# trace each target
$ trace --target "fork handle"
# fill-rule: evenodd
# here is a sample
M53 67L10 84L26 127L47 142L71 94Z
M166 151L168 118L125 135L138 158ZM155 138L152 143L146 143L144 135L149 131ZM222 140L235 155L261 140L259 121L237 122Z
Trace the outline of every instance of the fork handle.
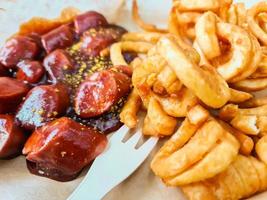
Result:
M112 184L109 184L108 180L104 180L104 177L100 176L96 177L94 170L90 170L85 177L78 187L75 190L68 198L67 200L100 200L113 188Z

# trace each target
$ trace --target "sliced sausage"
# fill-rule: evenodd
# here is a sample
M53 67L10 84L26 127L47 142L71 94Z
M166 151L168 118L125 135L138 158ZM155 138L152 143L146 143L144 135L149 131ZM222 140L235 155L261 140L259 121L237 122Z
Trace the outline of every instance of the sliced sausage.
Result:
M75 98L75 112L81 117L86 118L100 115L109 110L112 106L118 102L120 98L127 94L130 90L131 81L129 77L122 73L109 70L105 70L100 72L97 72L92 75L80 85L77 91Z
M72 70L74 69L72 61L66 51L59 49L57 49L46 56L43 62L43 66L44 66L49 75L49 79L54 83L55 83L64 78L64 74L70 70Z
M87 55L95 56L99 55L100 51L111 45L113 43L119 40L124 32L120 27L114 26L104 27L92 28L88 30L89 31L84 32L82 37L81 40L81 47L84 53L89 54Z
M101 153L102 153L106 146L107 142L106 136L101 134L92 128L90 127L84 126L66 117L62 117L53 121L42 127L34 131L34 132L27 141L23 150L23 154L25 154L28 161L28 169L34 174L51 178L60 181L68 181L74 179L85 166L86 166Z
M42 39L42 44L47 53L49 53L56 49L60 49L65 48L72 45L74 41L74 37L73 33L71 29L68 25L63 25L49 32L42 36L41 41Z
M110 68L110 70L119 72L123 73L128 76L131 77L133 72L132 68L128 66L122 65L116 65L118 66L114 66Z
M6 77L0 77L0 113L14 112L19 104L26 95L29 90L29 88L26 84L21 81L12 78Z
M36 83L40 81L40 80L43 76L45 72L44 68L41 64L41 63L37 61L33 61L25 60L27 61L22 61L17 65L18 69L17 73L16 74L16 78L19 80L27 81L29 83Z
M14 119L14 115L0 114L0 159L4 159L11 158L20 154L24 144L26 141L26 136L23 132L23 130L16 125Z
M5 67L10 68L15 68L18 62L25 59L33 59L37 56L39 52L39 48L38 46L31 38L23 36L16 36L7 41L3 47L0 51L0 61Z
M32 89L28 94L25 99L25 100L20 106L17 112L16 117L17 121L19 122L21 126L28 130L32 130L43 125L48 122L65 113L66 108L69 106L69 98L68 91L65 85L61 84L54 85L47 85L37 86Z
M101 14L97 12L93 11L89 11L77 16L74 21L75 31L76 33L80 34L89 29L90 28L95 28L95 27L108 25L108 23L105 17Z

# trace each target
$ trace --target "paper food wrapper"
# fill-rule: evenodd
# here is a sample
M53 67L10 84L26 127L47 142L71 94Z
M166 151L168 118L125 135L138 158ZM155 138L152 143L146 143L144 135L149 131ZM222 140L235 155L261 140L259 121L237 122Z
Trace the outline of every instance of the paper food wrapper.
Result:
M76 7L82 11L93 10L99 11L106 16L109 22L113 22L123 26L132 32L140 29L132 22L131 15L131 1L115 0L56 0L52 1L44 0L0 0L0 45L11 35L17 31L19 25L34 16L41 16L49 18L53 18L59 15L60 11L64 8L70 6ZM73 181L64 183L33 175L29 173L26 166L25 157L21 156L14 159L4 161L0 159L0 200L63 200L67 198L82 180L88 169L85 169L79 177ZM159 178L154 176L149 166L151 159L163 142L161 141L144 163L128 178L105 196L103 200L161 200L165 199L170 200L186 200L178 187L166 187ZM166 26L166 21L169 10L171 6L171 0L139 0L140 10L142 17L147 21L158 25L162 27ZM250 199L259 200L267 199L267 194L264 193ZM256 2L251 0L245 2L251 5ZM112 163L107 163L107 165L112 165ZM95 191L87 191L89 193Z

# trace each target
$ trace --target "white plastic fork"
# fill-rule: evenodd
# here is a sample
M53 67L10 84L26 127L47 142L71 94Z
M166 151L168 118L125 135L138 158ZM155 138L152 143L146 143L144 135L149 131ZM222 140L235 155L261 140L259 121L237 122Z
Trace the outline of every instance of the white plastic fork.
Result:
M129 131L129 130L125 125L113 134L109 140L109 148L99 156L95 160L92 165L87 174L79 186L75 190L67 200L100 200L113 188L124 180L138 168L147 157L155 146L157 144L158 138L151 137L143 144L139 148L135 148L138 142L142 135L141 131L136 131L130 139L125 142L123 140Z

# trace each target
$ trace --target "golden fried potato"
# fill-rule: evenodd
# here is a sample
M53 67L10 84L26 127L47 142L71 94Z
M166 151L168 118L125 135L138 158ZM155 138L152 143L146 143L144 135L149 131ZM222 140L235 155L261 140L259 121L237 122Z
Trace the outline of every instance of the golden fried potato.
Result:
M243 91L250 92L263 90L263 89L267 88L267 78L256 78L254 79L247 79L234 83L233 82L233 87L237 89L239 89Z
M249 34L250 36L251 41L252 45L252 53L250 62L247 68L240 73L239 75L230 80L232 81L229 82L236 82L241 81L252 75L257 69L262 59L262 54L263 56L260 45L257 39L251 34Z
M200 105L196 105L187 112L187 117L190 122L191 123L195 125L200 124L198 123L203 123L209 116L209 112L201 106Z
M261 162L257 159L254 157L250 156L249 158L252 164L256 170L257 172L257 174L260 180L260 190L258 191L263 191L267 189L267 167L265 163Z
M230 98L230 93L229 88L226 82L222 78L222 77L217 74L216 70L211 67L206 67L200 68L194 63L189 60L183 52L181 48L176 44L174 40L169 37L165 37L160 40L158 44L158 49L161 55L164 57L179 79L184 85L194 92L195 95L206 104L211 107L216 108L223 106Z
M215 200L226 199L233 200L242 199L248 197L253 194L261 191L266 188L267 184L267 180L266 176L267 174L267 167L262 163L253 157L247 157L238 155L236 160L223 172L208 180L185 186L182 187L183 192L192 200L199 200L206 199L205 196L206 195L211 199L217 199ZM259 173L263 176L258 176ZM197 193L193 193L194 190ZM203 196L205 198L199 198Z
M256 20L257 22L260 26L266 33L267 29L267 16L266 12L261 12L263 13L259 13L256 17Z
M266 165L267 163L267 136L262 136L264 137L260 138L256 144L255 149L257 153L257 154L261 161L263 161Z
M205 157L194 165L184 172L178 175L167 178L163 178L164 183L171 186L177 186L184 185L204 180L213 177L226 169L237 156L239 147L239 143L232 135L225 131L223 135L218 143L211 149L209 153L207 153Z
M251 115L262 116L266 116L267 114L267 105L262 105L264 106L261 106L253 108L243 109L239 109L239 114L244 115Z
M238 115L233 118L231 122L230 122L232 126L248 135L258 135L260 130L258 128L256 124L257 124L257 116L253 115Z
M230 133L239 141L240 145L240 147L239 152L243 155L247 156L250 155L254 147L254 143L251 137L250 137L246 135L242 132L232 127L228 124L220 120L219 121L219 122L223 127L225 129Z
M219 41L216 34L216 30L217 16L212 12L206 12L200 17L195 26L196 34L196 40L201 50L207 59L212 59L220 55L221 53L219 42Z
M164 136L173 134L178 121L174 118L166 114L159 103L155 98L150 98L146 117L145 118L143 127L142 131L144 135L160 136Z
M233 25L228 23L221 22L215 14L211 12L207 12L203 14L197 22L195 27L196 31L196 40L200 49L203 53L206 58L214 63L212 59L216 58L217 64L216 68L221 75L226 80L230 82L236 82L244 79L254 73L261 58L260 46L257 40L251 35L246 31L238 26ZM226 62L218 62L219 58L224 58L225 52L221 52L219 40L225 40L229 42L231 46L230 52L231 50L231 55L230 59L222 59Z
M244 3L236 3L231 5L227 15L227 22L232 24L237 25L241 27L245 27L246 21L246 9Z
M204 2L201 0L189 0L191 1L185 0L181 0L178 5L178 9L181 11L204 11L211 10L216 11L218 10L220 6L220 2L217 0L207 0Z
M183 85L182 84L180 81L180 80L177 79L176 81L171 84L168 88L166 88L167 93L172 96L173 95L174 95L178 96L180 91L181 91Z
M216 176L212 179L212 184L213 183L216 183L220 185L218 186L225 186L218 190L217 188L213 189L215 194L216 195L218 199L238 199L242 198L242 194L244 194L245 193L244 182L237 171L231 164L224 172ZM210 182L211 180L207 180ZM214 188L214 186L211 187Z
M233 166L238 172L240 176L244 183L244 186L246 193L241 196L243 197L247 197L256 192L260 190L261 185L259 177L258 177L256 169L254 167L248 157L246 157L239 155L235 162L233 162Z
M258 23L257 24L256 17L257 15L263 12L266 12L267 10L267 2L263 1L261 2L259 2L249 9L247 13L247 21L249 30L265 45L267 45L267 33L263 30L262 29Z
M120 114L120 121L124 123L127 127L131 128L135 128L137 125L138 120L137 118L137 114L140 108L141 104L141 99L138 94L136 90L137 89L133 89L126 102L124 105Z
M238 17L237 24L238 25L242 27L245 27L246 25L246 16L247 10L246 12L245 4L243 3L237 3L235 4L236 8L237 16Z
M157 100L159 101L164 111L169 115L175 117L185 117L188 110L198 103L198 99L191 91L186 88L182 88L179 92L177 96L166 97L156 96Z
M165 155L161 156L162 149L169 147L165 145L154 158L151 164L151 167L154 173L164 179L165 183L169 185L182 185L177 182L172 182L172 178L179 176L180 173L186 173L187 169L191 170L190 169L191 166L201 160L214 146L219 139L224 135L224 131L218 123L214 120L210 120L205 123L185 145L181 148L176 149L176 151L170 154Z
M141 42L139 41L144 42L153 43L153 44L157 43L160 38L160 37L164 36L164 34L152 32L145 33L137 32L127 32L129 33L125 33L122 37L122 41L128 41Z
M181 188L183 192L189 200L218 200L217 198L210 189L204 182L196 182L198 183L194 183L183 186Z
M151 43L139 41L140 42L130 41L121 41L123 42L118 42L111 45L110 50L110 55L111 61L113 65L128 65L123 56L122 53L123 52L127 51L141 53L147 53L153 46Z
M231 97L229 101L229 102L236 103L240 103L248 100L252 98L253 96L252 94L245 92L237 90L230 88Z
M176 15L176 8L174 7L172 7L169 14L168 21L168 29L169 33L170 33L179 37L181 37L178 21Z
M250 108L255 107L262 106L267 104L267 97L254 97L254 98L244 102L240 104L240 107L243 108Z
M251 78L266 78L267 76L267 57L265 54L264 56L263 54L262 59L258 66L256 71L249 77Z
M219 112L219 117L224 120L228 121L233 119L236 115L250 115L263 116L267 116L267 105L260 106L252 108L240 109L239 110L238 105L230 104L228 104L222 108Z
M184 38L188 38L189 39L194 40L195 36L195 28L194 26L198 19L201 15L203 13L199 12L194 12L196 11L191 12L189 11L185 12L181 12L177 10L176 11L176 15L179 26L180 33Z
M262 135L262 133L266 133L267 131L267 116L258 116L257 121L257 127L258 127L260 131L260 135Z
M193 42L193 44L194 50L195 48L198 53L200 57L200 61L199 64L200 66L205 65L210 65L210 63L207 58L206 58L204 54L200 48L199 45L196 40Z
M179 23L182 25L184 24L184 25L192 23L196 23L196 22L198 19L202 14L201 12L189 11L185 12L183 12L179 13L178 17L177 15Z
M110 58L113 65L126 65L126 66L128 65L124 58L122 54L121 43L115 43L111 45L110 50Z
M230 80L236 76L241 73L249 67L251 57L252 49L252 44L249 33L247 32L243 29L237 26L221 22L217 23L217 33L218 37L224 38L228 40L231 44L232 49L233 53L232 54L232 58L227 62L217 67L218 72L222 75L225 80Z
M155 174L160 174L164 175L164 174L167 169L161 168L162 165L168 157L181 148L193 137L196 132L208 118L209 116L206 115L206 111L202 109L193 109L192 112L199 116L203 116L196 118L199 120L194 120L195 124L191 124L187 118L186 117L179 128L167 142L166 142L153 159L151 163L151 167ZM163 173L160 171L164 169ZM174 173L176 172L172 172L170 173Z
M172 69L169 66L165 66L159 73L157 77L157 79L165 89L169 88L176 80L178 80L176 75Z
M235 4L232 4L230 7L230 8L227 15L227 22L231 24L237 25L238 24L238 20L236 8Z
M232 104L228 104L226 105L222 108L220 109L219 114L219 118L223 120L228 121L232 120L238 113L239 110L238 105Z

